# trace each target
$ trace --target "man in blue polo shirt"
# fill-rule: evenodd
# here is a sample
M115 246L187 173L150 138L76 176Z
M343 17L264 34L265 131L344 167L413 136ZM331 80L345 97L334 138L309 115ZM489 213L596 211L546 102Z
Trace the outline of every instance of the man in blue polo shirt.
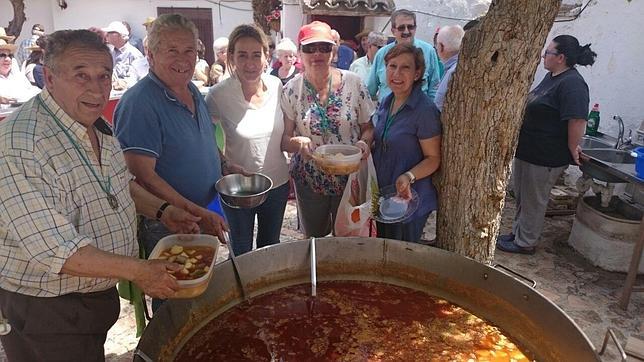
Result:
M227 227L222 217L208 210L207 206L216 196L215 184L221 176L221 161L216 142L213 136L213 127L204 99L191 81L197 57L197 30L194 24L184 17L176 14L167 14L159 17L153 24L148 36L149 48L150 73L126 92L117 106L114 119L116 135L122 146L128 167L142 186L172 204L202 218L199 222L202 232L223 237L223 232ZM160 238L168 234L164 226L153 219L144 219L142 234L145 249L148 255Z
M433 101L437 86L440 80L439 73L439 61L435 49L431 44L415 38L416 28L416 18L415 13L405 9L401 9L393 12L391 16L392 32L396 40L380 49L376 54L373 61L373 65L367 79L367 87L372 98L378 97L381 102L385 97L391 93L386 81L386 68L384 60L386 54L392 47L399 43L410 43L417 47L422 49L425 60L425 72L423 76L423 82L422 89Z

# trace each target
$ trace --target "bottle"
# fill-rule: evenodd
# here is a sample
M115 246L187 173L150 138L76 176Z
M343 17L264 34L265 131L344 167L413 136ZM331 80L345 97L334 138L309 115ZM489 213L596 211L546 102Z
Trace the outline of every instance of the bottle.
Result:
M595 103L590 113L589 112L586 128L586 135L597 136L600 121L600 117L599 104Z

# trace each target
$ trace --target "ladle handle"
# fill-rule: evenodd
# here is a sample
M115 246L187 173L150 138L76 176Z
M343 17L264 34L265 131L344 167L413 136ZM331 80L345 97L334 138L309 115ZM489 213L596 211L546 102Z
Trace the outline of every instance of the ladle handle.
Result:
M311 238L310 247L311 271L311 295L316 298L317 292L317 283L316 260L316 245L315 238L313 237Z
M497 269L501 269L528 282L533 289L537 287L537 282L534 280L527 277L522 274L511 269L501 264L495 264L494 263L493 268Z
M605 351L610 337L613 341L617 347L618 351L619 351L621 360L622 362L626 362L627 360L627 355L624 349L619 342L612 328L607 328L607 331L604 339L602 345L601 349L599 352L599 356L603 355Z
M240 286L243 299L246 299L248 295L245 286L244 281L242 280L236 257L233 248L232 242L227 231L223 231L224 239L229 251L229 255L231 259L233 267L234 272L237 280Z
M133 361L137 361L141 360L145 362L153 362L155 361L151 358L144 352L137 348L134 352Z

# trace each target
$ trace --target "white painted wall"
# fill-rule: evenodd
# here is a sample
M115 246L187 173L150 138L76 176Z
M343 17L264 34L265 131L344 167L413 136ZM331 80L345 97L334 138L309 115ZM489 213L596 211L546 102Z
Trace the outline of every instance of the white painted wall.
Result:
M43 23L48 33L54 30L81 28L87 28L92 26L105 27L113 20L125 20L131 25L133 33L142 38L146 34L142 22L149 16L157 16L156 7L169 7L208 8L212 10L214 38L228 35L235 26L244 23L252 23L252 13L250 1L222 1L218 6L219 0L213 1L200 0L190 1L168 0L111 0L107 1L95 0L68 0L68 8L62 11L55 0L25 0L25 11L27 18L20 39L30 35L31 26L37 22ZM7 24L13 17L13 9L8 1L0 1L0 24Z

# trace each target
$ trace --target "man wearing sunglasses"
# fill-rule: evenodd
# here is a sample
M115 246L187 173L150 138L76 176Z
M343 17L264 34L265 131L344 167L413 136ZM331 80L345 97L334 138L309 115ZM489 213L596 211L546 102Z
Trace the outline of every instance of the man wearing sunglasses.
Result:
M392 92L386 84L386 69L384 60L385 56L389 50L399 43L410 43L419 48L423 51L425 62L425 70L421 87L424 92L433 100L436 92L436 88L440 80L439 73L439 61L435 49L431 44L419 39L415 39L416 27L416 18L415 13L405 9L401 9L393 12L391 16L392 32L395 38L395 42L387 45L382 48L376 53L370 73L367 80L367 86L370 94L373 98L377 97L381 101Z
M17 46L14 44L8 44L5 40L0 38L0 104L11 104L26 100L38 93L40 89L32 85L23 73L20 72L17 65L14 61L15 53Z

